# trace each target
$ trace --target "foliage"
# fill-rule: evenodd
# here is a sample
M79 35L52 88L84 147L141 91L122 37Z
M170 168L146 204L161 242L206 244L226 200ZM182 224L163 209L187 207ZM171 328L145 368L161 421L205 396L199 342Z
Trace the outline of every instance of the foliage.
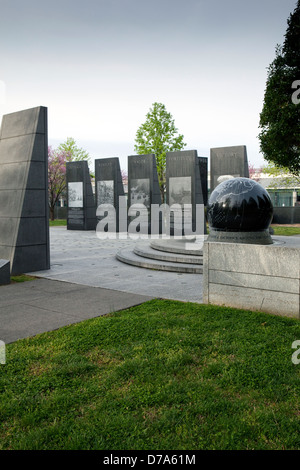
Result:
M260 117L260 125L261 131L259 136L261 151L266 161L271 162L280 167L286 168L294 175L299 175L300 171L300 135L299 131L300 123L300 105L295 104L293 89L300 78L300 0L298 0L296 8L288 20L288 27L285 36L285 40L282 46L277 45L275 59L269 66L263 107Z
M59 200L66 188L66 162L71 160L71 155L64 150L54 149L50 145L48 148L48 188L49 196L50 218L52 220L54 220L54 208L56 204Z
M128 175L127 170L122 169L121 172L121 176L123 184L127 184L128 182Z
M292 175L288 168L280 167L277 166L272 162L263 168L263 173L267 174L268 176L272 177L272 181L268 187L276 189L279 188L296 188L300 186L300 175Z
M58 219L54 220L50 220L49 223L50 226L66 226L67 224L67 220L65 219Z
M300 338L300 324L298 319L284 318L269 314L209 305L160 300L153 300L138 306L75 324L6 345L6 364L0 367L1 410L0 431L0 449L5 450L108 450L198 450L272 450L300 448L299 422L299 389L300 367L292 362L292 343Z
M50 220L54 220L54 209L56 204L64 193L66 189L66 163L72 161L80 161L87 160L89 163L89 156L88 152L78 147L74 139L72 138L68 138L65 142L59 145L57 149L53 149L51 145L48 148L48 186L49 198Z
M78 147L74 138L70 137L68 137L66 141L58 146L58 151L63 151L69 154L70 156L70 161L81 161L86 160L90 165L90 160L89 153L85 150L81 148Z
M300 226L289 226L277 224L272 224L272 228L274 232L274 235L283 236L293 236L300 235Z
M29 281L35 280L37 279L36 277L24 274L20 274L22 275L11 276L11 283L19 283Z
M179 134L171 114L166 109L165 105L155 102L150 109L146 116L146 121L138 128L136 135L136 144L134 148L138 154L145 154L154 153L156 157L156 161L159 181L162 197L164 193L165 181L166 153L169 151L177 151L182 149L187 145L183 142L184 136Z
M261 178L262 168L263 167L255 168L254 164L253 164L249 162L248 166L249 170L249 175L250 179L254 180L257 182L259 182Z

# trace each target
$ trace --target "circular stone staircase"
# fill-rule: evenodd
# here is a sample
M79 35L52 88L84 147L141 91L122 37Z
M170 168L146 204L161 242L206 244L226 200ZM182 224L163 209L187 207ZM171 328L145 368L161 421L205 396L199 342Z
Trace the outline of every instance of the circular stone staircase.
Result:
M116 258L120 261L135 266L149 269L182 273L203 274L203 253L202 248L203 244L196 242L196 239L191 240L181 239L159 239L148 242L138 242L133 249L123 249L116 254Z

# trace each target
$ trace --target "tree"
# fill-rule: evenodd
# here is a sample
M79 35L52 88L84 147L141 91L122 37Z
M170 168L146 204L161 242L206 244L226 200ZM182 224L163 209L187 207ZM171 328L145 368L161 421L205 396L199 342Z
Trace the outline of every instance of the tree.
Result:
M54 150L50 145L48 148L48 189L49 197L50 219L54 221L54 208L61 196L64 192L66 188L66 162L70 161L71 157L70 153L60 149Z
M90 161L88 152L78 147L74 139L72 138L67 138L66 142L59 145L57 149L53 149L50 145L48 148L48 189L49 197L50 219L54 221L54 209L61 196L63 195L66 189L66 163L72 161L81 161L85 160Z
M296 90L300 84L300 0L298 0L297 5L294 11L290 16L284 42L282 46L277 45L275 58L268 68L268 74L264 98L263 108L260 117L259 127L262 129L259 135L260 145L261 151L266 161L270 163L274 163L277 167L286 169L293 175L299 175L300 171L300 105L295 97L300 93Z
M178 151L187 145L183 142L184 136L176 133L178 132L171 114L167 112L165 105L155 102L150 109L146 116L146 120L137 130L134 150L139 154L145 154L154 153L156 157L158 176L162 200L164 200L165 179L166 159L166 153L169 151Z
M274 163L270 163L263 168L263 172L271 177L272 177L272 183L267 187L274 189L281 188L285 188L290 189L299 187L300 183L300 175L295 175L291 174L288 168L280 167L276 166Z
M71 160L69 161L80 161L87 160L89 164L90 163L90 159L89 154L86 150L83 149L78 147L74 138L70 137L68 137L66 141L58 146L58 151L62 151L67 152L70 156Z
M259 182L261 178L261 174L263 170L262 167L256 168L253 164L249 162L248 166L249 170L249 178L256 181L257 182Z

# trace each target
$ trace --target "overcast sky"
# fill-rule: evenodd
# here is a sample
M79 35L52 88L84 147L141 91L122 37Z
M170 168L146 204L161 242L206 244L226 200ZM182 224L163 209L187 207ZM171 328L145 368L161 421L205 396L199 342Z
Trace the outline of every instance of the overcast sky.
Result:
M163 103L172 115L179 132L183 134L187 149L196 149L199 156L209 157L211 147L247 145L248 160L257 166L263 163L259 148L258 134L259 114L262 109L268 67L274 58L276 44L282 44L287 26L287 19L296 6L296 0L79 0L0 0L0 115L42 105L48 107L49 143L55 147L69 137L74 137L78 145L89 151L92 158L120 157L121 167L127 169L127 156L133 153L136 130L145 120L147 112L155 101Z

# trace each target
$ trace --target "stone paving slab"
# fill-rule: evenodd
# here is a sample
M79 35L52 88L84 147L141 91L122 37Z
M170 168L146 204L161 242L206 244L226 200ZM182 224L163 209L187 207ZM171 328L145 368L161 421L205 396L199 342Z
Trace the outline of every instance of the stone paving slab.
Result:
M39 279L18 284L12 284L0 287L0 339L6 343L12 342L41 333L54 330L61 327L120 310L126 309L152 299L150 296L136 295L109 289L98 288L46 279Z
M50 227L50 242L51 246L50 253L50 270L30 273L39 277L97 287L108 288L122 292L183 301L202 302L202 274L165 272L156 271L125 264L115 258L117 253L120 249L132 248L136 245L137 240L102 240L97 237L95 231L71 231L63 227ZM149 240L142 241L138 240L139 244L149 246Z

